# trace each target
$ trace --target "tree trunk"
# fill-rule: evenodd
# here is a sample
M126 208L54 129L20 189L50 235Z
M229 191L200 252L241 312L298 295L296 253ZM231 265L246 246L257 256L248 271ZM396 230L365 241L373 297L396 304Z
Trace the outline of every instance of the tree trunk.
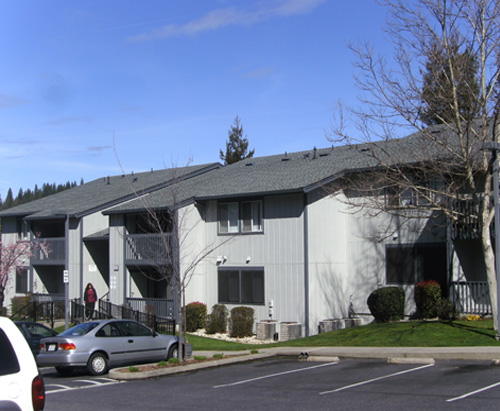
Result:
M484 227L482 231L482 246L489 290L490 301L491 305L493 320L493 324L494 328L498 333L498 323L497 300L497 281L496 276L495 257L493 249L491 242L490 230L488 227Z
M2 311L3 306L4 302L4 299L5 287L0 285L0 314Z

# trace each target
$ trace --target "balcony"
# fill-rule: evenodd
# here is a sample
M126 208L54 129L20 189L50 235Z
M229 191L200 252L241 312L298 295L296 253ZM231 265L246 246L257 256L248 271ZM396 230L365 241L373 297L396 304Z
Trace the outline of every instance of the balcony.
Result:
M34 241L38 244L33 249L33 254L31 258L31 265L64 265L66 258L66 243L64 237L59 237L57 238L40 238Z
M127 235L125 238L125 263L129 265L136 265L159 266L171 264L172 260L175 255L174 250L172 247L173 242L171 233L162 233L160 234L139 234Z
M467 314L486 315L491 314L492 311L489 294L489 287L487 281L454 281L452 284L452 297L455 304L460 313Z

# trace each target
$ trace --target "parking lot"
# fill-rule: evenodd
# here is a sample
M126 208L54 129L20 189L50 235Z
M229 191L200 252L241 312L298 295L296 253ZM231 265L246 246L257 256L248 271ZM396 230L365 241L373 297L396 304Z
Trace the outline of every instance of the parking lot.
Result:
M61 378L50 372L44 376L47 387L47 410L80 410L91 402L106 410L135 410L140 409L157 410L170 409L251 410L259 409L290 410L320 409L379 410L395 409L414 410L431 409L478 410L495 409L500 399L500 368L489 361L439 361L434 364L389 364L383 360L365 360L343 359L338 362L301 362L295 358L288 357L264 360L148 380L131 381L119 383L99 381L91 384L92 379L79 374L72 379ZM71 387L65 391L60 385Z

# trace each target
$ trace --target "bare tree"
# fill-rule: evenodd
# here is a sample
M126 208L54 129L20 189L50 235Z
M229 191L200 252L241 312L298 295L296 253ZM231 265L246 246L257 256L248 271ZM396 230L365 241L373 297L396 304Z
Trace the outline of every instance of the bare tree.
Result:
M331 139L363 149L373 173L348 178L346 182L363 196L363 205L368 209L392 213L401 221L437 215L446 217L456 229L467 231L481 242L494 319L494 328L498 330L495 258L492 246L492 221L494 214L492 195L492 174L493 154L483 149L486 142L500 142L499 117L500 0L383 0L382 5L388 7L387 33L394 47L393 58L377 57L369 44L350 45L356 56L355 65L359 72L355 80L361 92L359 107L340 111L337 117ZM435 85L436 99L445 94L446 98L442 100L446 115L439 118L439 126L426 127L421 118L422 110L429 110L429 78L425 76L430 57L435 50L439 50L439 59L444 68L440 75L440 81L445 77L446 81ZM474 61L477 75L460 75L464 54ZM468 110L463 111L464 91L471 90L467 97ZM355 127L355 133L347 132L351 118ZM370 149L355 144L371 142ZM397 139L414 132L411 136L402 140Z
M203 211L183 193L183 184L192 182L174 177L170 186L146 195L136 191L136 197L140 204L140 210L142 217L141 231L145 233L152 233L145 240L131 245L142 260L148 261L150 267L154 268L154 274L141 270L142 274L152 280L162 284L166 283L173 287L178 310L179 340L184 341L186 333L185 300L186 290L197 267L217 249L233 239L233 236L226 236L211 244L204 244L205 237L197 232L203 222ZM178 356L180 362L184 360L183 344L179 343Z

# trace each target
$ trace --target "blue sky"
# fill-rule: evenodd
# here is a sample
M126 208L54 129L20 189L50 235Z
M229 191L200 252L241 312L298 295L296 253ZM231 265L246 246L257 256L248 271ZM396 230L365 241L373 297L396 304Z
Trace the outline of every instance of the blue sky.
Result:
M219 149L224 148L230 126L238 114L255 155L260 156L331 146L326 136L339 100L347 104L355 103L353 55L347 48L347 42L369 40L378 51L390 50L382 31L387 11L373 0L64 0L0 0L0 48L2 59L0 66L0 195L4 198L9 186L15 193L47 182L86 181L110 175L170 167L219 161Z

